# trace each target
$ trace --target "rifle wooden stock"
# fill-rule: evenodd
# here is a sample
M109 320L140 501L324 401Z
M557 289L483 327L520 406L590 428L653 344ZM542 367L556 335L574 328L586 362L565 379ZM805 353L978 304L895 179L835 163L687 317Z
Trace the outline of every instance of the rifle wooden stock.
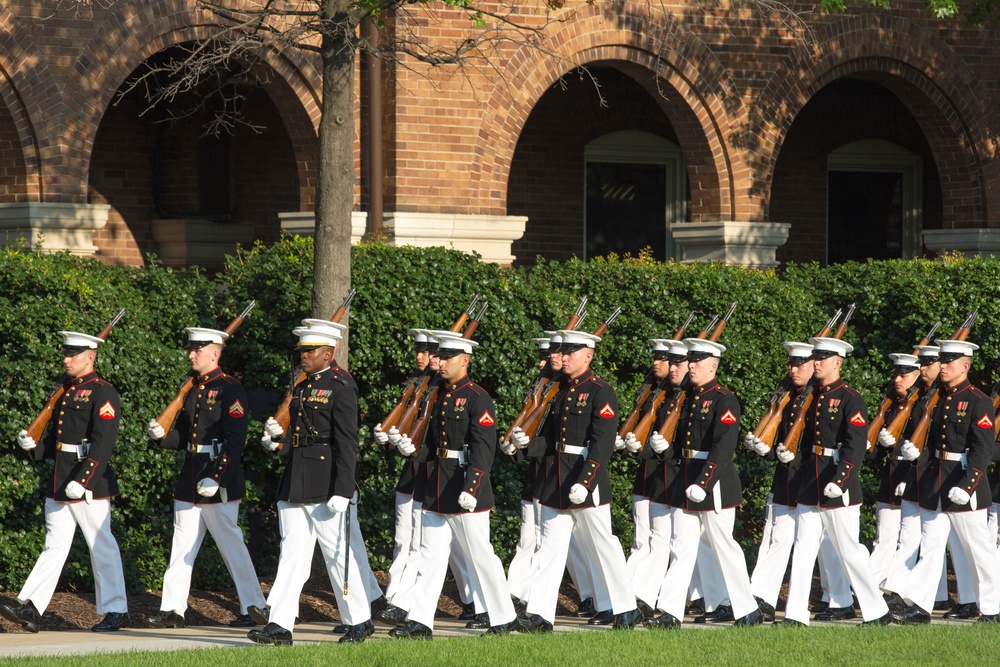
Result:
M780 415L791 399L791 392L789 391L782 394L777 404L778 416L769 420L759 434L755 434L762 442L766 443L769 447L773 446L776 435L781 422Z
M897 440L901 437L906 424L911 416L913 408L918 400L927 393L927 388L921 387L910 392L905 403L897 413L889 424L885 426L886 430Z
M686 382L684 385L676 387L671 398L671 402L668 406L666 419L658 431L668 442L673 443L677 428L679 424L681 410L688 390L688 385Z
M652 401L649 408L634 427L626 431L624 437L627 433L632 432L636 440L643 443L647 440L654 425L656 416L658 410L665 400L668 394L667 388L659 387L653 393Z
M874 445L877 439L878 435L885 423L885 414L895 400L890 396L891 390L884 394L883 398L879 403L878 411L869 423L869 427L867 433L867 448L870 450Z
M794 455L798 451L805 424L805 418L819 391L819 385L814 385L811 391L805 396L793 422L788 431L782 444L783 444L786 450Z
M519 425L522 431L530 438L535 436L548 413L550 409L551 403L559 392L561 387L560 380L563 374L558 374L546 384L543 393L539 402L528 414Z
M37 443L41 442L45 430L54 412L55 407L72 384L72 379L64 374L54 386L45 404L26 430L28 435ZM120 309L112 319L95 337L106 340L115 326L124 315L126 309Z
M155 421L164 429L164 438L172 427L187 395L193 387L197 374L192 371L187 376L175 396ZM241 314L232 320L224 331L230 337L237 331L255 305L256 301L251 301Z
M414 394L417 385L421 379L421 373L412 377L405 383L403 391L396 405L384 419L382 423L382 429L387 430L397 425L398 422ZM429 368L423 371L429 373Z

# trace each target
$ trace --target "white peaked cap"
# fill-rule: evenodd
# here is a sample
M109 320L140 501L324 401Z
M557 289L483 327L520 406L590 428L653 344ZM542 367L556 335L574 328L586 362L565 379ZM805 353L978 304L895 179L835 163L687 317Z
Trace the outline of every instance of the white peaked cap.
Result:
M230 335L223 331L207 328L193 327L189 327L185 329L188 335L188 341L191 343L197 343L206 344L213 343L223 345Z
M823 337L813 337L808 340L814 345L814 352L831 352L839 356L846 358L854 349L852 345L839 339Z
M69 331L59 331L58 334L63 337L63 347L97 349L100 344L104 342L102 339L91 335Z
M583 331L569 330L562 330L558 333L562 336L562 344L567 345L579 345L591 348L595 348L597 342L601 342L601 337Z
M725 346L719 343L705 339L697 338L688 338L683 341L688 351L688 355L695 355L697 356L706 355L717 358L721 358L721 354L726 350Z

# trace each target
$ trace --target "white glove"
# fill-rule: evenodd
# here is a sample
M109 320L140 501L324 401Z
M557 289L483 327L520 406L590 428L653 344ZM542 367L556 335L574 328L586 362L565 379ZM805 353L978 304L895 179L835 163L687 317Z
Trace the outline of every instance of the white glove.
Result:
M37 444L32 437L28 436L26 430L21 430L17 435L18 444L23 450L28 451L35 448Z
M527 447L530 441L529 436L519 427L514 427L511 433L511 440L518 448L522 449Z
M350 503L350 499L346 497L333 495L328 501L327 504L328 509L332 512L338 514L344 513L348 508Z
M900 452L905 459L909 461L913 461L919 458L920 452L913 443L908 440L904 440L902 447L900 448Z
M265 431L261 438L261 444L268 450L274 452L280 447L280 443L273 441L271 435Z
M788 464L794 459L795 455L794 453L788 451L785 447L783 443L782 443L777 446L776 451L776 456L778 460L784 464Z
M826 485L823 492L826 497L831 499L835 498L839 498L843 496L844 491L836 483L831 482Z
M971 497L969 493L960 487L953 487L948 494L948 499L952 502L959 505L966 505L971 501Z
M759 456L765 456L770 450L772 448L760 439L751 435L753 439L751 447Z
M634 454L639 452L642 448L642 442L639 441L632 432L626 433L625 443L625 447L629 452Z
M882 446L888 448L894 447L897 441L895 437L891 436L893 435L884 428L879 431L878 437L878 443Z
M197 489L198 494L204 497L213 497L218 493L220 486L218 482L210 478L204 478L198 482Z
M280 424L272 417L268 417L264 424L264 431L273 438L279 438L283 435L284 431Z
M688 486L685 492L687 498L693 502L699 503L705 500L707 496L706 491L696 484Z
M392 426L387 433L389 442L394 446L398 447L398 445L402 437L402 435L396 426Z
M650 436L649 443L655 453L660 454L667 450L670 444L659 432L655 432Z
M746 435L744 439L744 445L749 449L754 449L754 445L755 437L752 432Z
M588 494L586 487L578 483L572 486L569 492L568 497L571 503L579 505L584 502Z
M374 438L379 445L386 445L389 440L389 436L383 431L381 427L381 422L374 427Z
M66 486L65 491L67 497L74 500L82 498L86 491L85 487L74 480L69 482Z
M626 443L624 439L618 434L616 434L615 439L615 443L614 447L616 451L621 451L626 448Z
M901 497L904 495L905 491L907 485L906 482L901 482L896 485L893 495Z
M476 508L478 502L476 497L468 493L463 491L458 498L458 504L464 509L472 513Z
M401 455L409 457L415 453L416 449L409 436L404 435L401 436L395 446Z
M155 420L150 420L147 426L147 434L150 439L155 440L159 440L163 439L165 435L165 428Z

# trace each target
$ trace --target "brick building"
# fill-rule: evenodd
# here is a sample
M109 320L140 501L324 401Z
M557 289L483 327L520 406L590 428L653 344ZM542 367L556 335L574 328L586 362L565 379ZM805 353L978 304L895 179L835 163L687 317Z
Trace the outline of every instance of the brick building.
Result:
M659 258L715 258L760 265L786 261L910 257L947 249L989 253L1000 249L1000 175L997 151L1000 36L929 17L921 1L898 2L891 12L857 7L842 15L811 15L807 27L793 31L777 21L686 3L625 2L609 7L572 0L556 13L537 47L510 45L488 65L430 68L411 62L382 64L383 211L397 242L476 249L491 261L533 263L537 254L556 259L649 249ZM45 249L66 249L115 262L141 264L152 251L169 263L215 265L236 242L277 239L280 228L308 224L314 200L319 88L317 63L302 53L274 54L253 73L235 67L219 75L219 88L238 91L249 124L217 138L202 136L203 123L225 103L202 90L152 109L130 83L148 66L169 59L185 44L211 35L211 25L189 0L133 0L110 8L52 0L10 0L0 7L0 228L8 241L19 234ZM357 65L355 230L360 237L370 205L365 145L370 141L365 69ZM461 33L468 20L446 12L434 14L416 28L430 41ZM527 21L542 22L540 8Z

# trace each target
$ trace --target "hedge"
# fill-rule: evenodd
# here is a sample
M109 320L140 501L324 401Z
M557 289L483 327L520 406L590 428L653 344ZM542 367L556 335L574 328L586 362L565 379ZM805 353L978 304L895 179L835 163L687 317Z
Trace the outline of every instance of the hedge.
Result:
M391 557L394 486L402 461L372 443L371 430L391 407L413 363L409 327L448 328L475 292L491 303L475 337L480 342L470 374L495 397L499 426L508 425L535 370L533 336L563 324L582 295L589 296L585 329L593 330L615 306L623 310L598 348L594 370L617 388L624 411L649 367L648 338L669 336L693 309L695 331L734 300L740 304L720 341L727 346L719 379L736 393L743 405L743 432L753 427L784 370L782 340L802 340L815 333L833 310L855 300L858 309L845 338L857 347L843 374L874 406L889 376L888 353L907 349L938 319L947 336L974 306L981 310L970 339L982 346L973 377L987 392L998 378L996 359L1000 345L994 287L1000 280L1000 261L956 258L858 263L824 267L813 264L787 266L781 273L714 264L657 263L646 256L560 262L541 261L530 270L489 265L453 250L364 244L353 248L353 283L358 292L350 311L350 367L361 389L361 521L374 568L386 568ZM312 240L286 236L273 245L241 249L217 276L165 268L152 257L144 268L109 265L64 254L37 255L10 248L0 251L0 427L8 443L0 455L0 590L18 590L44 544L43 483L51 468L28 462L17 447L15 434L32 420L61 369L58 329L98 332L118 307L128 313L98 354L98 372L122 393L122 425L114 460L123 494L113 502L113 527L121 548L130 591L159 590L170 549L173 481L182 455L149 448L144 424L161 411L189 367L182 347L184 326L224 327L251 298L258 305L225 351L222 367L243 381L251 398L252 435L245 458L249 496L240 509L260 576L276 570L278 535L274 504L281 463L255 444L256 434L288 385L293 367L291 330L309 311L312 268ZM521 470L500 454L492 475L498 509L492 514L493 542L505 563L517 544ZM736 527L752 567L771 473L770 465L744 449L737 456L746 498ZM636 461L617 454L612 463L615 531L626 545L631 541L630 489ZM198 559L194 586L209 588L232 585L215 548L206 548ZM67 585L88 591L93 587L87 550L79 534L64 574ZM874 531L869 508L863 530L869 541ZM866 493L878 488L867 472Z

